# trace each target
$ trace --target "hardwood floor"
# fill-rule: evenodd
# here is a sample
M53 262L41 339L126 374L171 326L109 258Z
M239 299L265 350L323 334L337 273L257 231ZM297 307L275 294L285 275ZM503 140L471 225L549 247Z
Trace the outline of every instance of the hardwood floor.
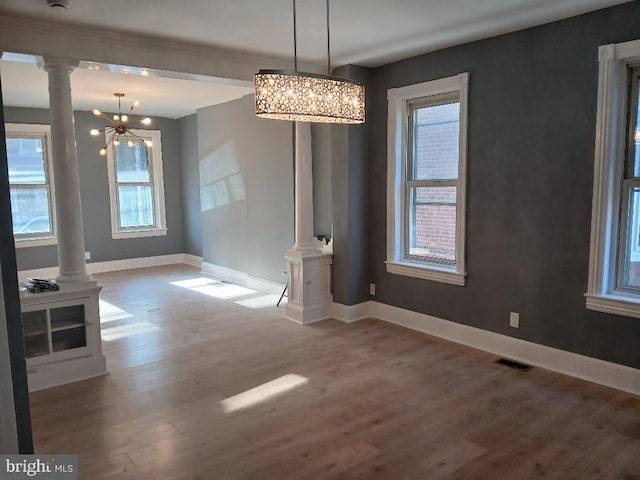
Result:
M33 428L37 452L79 454L81 479L183 480L352 479L434 480L439 479L640 479L640 398L537 368L525 373L495 364L495 356L372 319L349 325L330 320L304 328L281 318L283 312L274 306L278 299L210 279L183 265L96 275L103 287L102 330L111 375L35 393L31 395Z

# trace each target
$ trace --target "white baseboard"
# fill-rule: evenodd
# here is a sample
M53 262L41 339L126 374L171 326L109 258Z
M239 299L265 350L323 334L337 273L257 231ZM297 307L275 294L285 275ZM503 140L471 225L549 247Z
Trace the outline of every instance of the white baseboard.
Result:
M465 325L374 301L369 301L357 305L347 306L333 303L333 317L349 323L363 318L374 318L418 331L514 360L635 394L640 396L640 370L515 338Z
M332 318L342 321L346 323L351 323L371 317L372 302L369 301L349 306L337 303L332 303L331 314L332 312Z
M184 263L194 266L200 267L202 261L201 257L180 253L182 254L175 254L147 257L143 257L120 260L87 263L87 269L90 274L104 273L109 272L141 268ZM18 271L18 279L21 284L27 278L43 278L48 279L57 277L58 271L58 267L49 267L40 269L26 270Z
M256 277L241 271L203 261L201 267L203 273L213 276L222 280L237 284L258 291L276 295L280 295L286 285Z
M185 254L187 253L183 254L184 258L183 264L184 263L199 268L201 268L202 264L202 257L197 256L190 254Z

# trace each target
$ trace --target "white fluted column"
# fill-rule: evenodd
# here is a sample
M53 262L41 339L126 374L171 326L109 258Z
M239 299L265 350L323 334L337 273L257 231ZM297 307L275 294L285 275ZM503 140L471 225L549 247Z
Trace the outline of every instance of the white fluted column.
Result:
M70 79L70 74L78 66L78 61L54 57L44 57L41 66L48 74L50 111L53 180L56 210L56 232L58 243L59 274L56 280L62 284L79 283L93 281L87 271L84 253L85 249L81 208L78 167L74 123Z
M322 253L314 247L313 214L313 190L311 128L309 123L295 122L295 165L296 169L295 180L295 246L285 254L288 266L288 302L285 308L285 317L298 323L307 324L322 320L330 317L331 297L331 273L332 255Z

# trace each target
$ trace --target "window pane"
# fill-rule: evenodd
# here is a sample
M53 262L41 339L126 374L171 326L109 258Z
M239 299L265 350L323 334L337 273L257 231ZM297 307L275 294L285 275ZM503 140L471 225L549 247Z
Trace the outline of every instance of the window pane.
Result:
M640 188L631 186L629 196L629 203L627 223L627 229L626 250L624 253L624 282L625 286L635 288L640 288L640 193Z
M132 183L143 182L150 182L150 176L148 160L148 152L146 144L139 142L134 143L133 147L129 147L126 142L121 142L115 148L117 171L117 182L120 183L134 182Z
M119 214L119 220L121 228L145 226L149 227L154 225L153 219L152 200L152 186L118 186Z
M440 179L457 179L458 175L459 141L459 120L460 104L457 102L448 104L424 107L415 109L413 115L414 142L413 149L413 179L429 180Z
M640 177L640 79L636 78L636 89L634 90L636 93L636 98L632 99L632 104L635 103L636 111L634 138L633 158L634 164L633 171L633 177Z
M456 187L419 187L411 188L409 256L425 257L437 263L450 264L455 264L456 210Z
M46 184L46 172L44 162L44 155L43 140L40 138L6 138L7 148L9 175L9 181L11 185L24 184Z
M52 232L49 212L47 188L11 188L10 193L14 234L25 234L48 233Z

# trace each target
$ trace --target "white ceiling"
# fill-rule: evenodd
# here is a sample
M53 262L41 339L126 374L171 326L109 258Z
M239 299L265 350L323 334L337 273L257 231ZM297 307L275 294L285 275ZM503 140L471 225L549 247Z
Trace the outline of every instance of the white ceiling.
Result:
M332 51L335 65L353 63L365 66L376 66L420 53L513 31L621 3L629 0L332 0L331 10ZM55 21L151 35L203 44L276 56L292 55L292 0L70 0L70 9L51 9L45 0L1 0L0 12L32 16ZM326 58L325 2L321 0L297 0L297 11L299 40L298 50L299 58L323 63Z
M521 29L625 2L630 0L332 0L331 5L331 48L333 65L354 64L376 66L430 51ZM277 57L291 57L293 48L291 0L71 0L69 9L51 9L45 0L0 0L0 13L35 17L58 23L66 23L115 31L130 32ZM95 72L79 69L72 74L75 108L114 110L113 91L125 91L129 100L138 99L143 103L140 113L177 118L192 113L198 108L234 99L249 93L250 89L209 82L189 82L185 80L136 76L110 72ZM46 75L35 66L1 61L4 104L40 107L47 107ZM326 65L326 33L325 0L297 0L298 38L298 59Z

